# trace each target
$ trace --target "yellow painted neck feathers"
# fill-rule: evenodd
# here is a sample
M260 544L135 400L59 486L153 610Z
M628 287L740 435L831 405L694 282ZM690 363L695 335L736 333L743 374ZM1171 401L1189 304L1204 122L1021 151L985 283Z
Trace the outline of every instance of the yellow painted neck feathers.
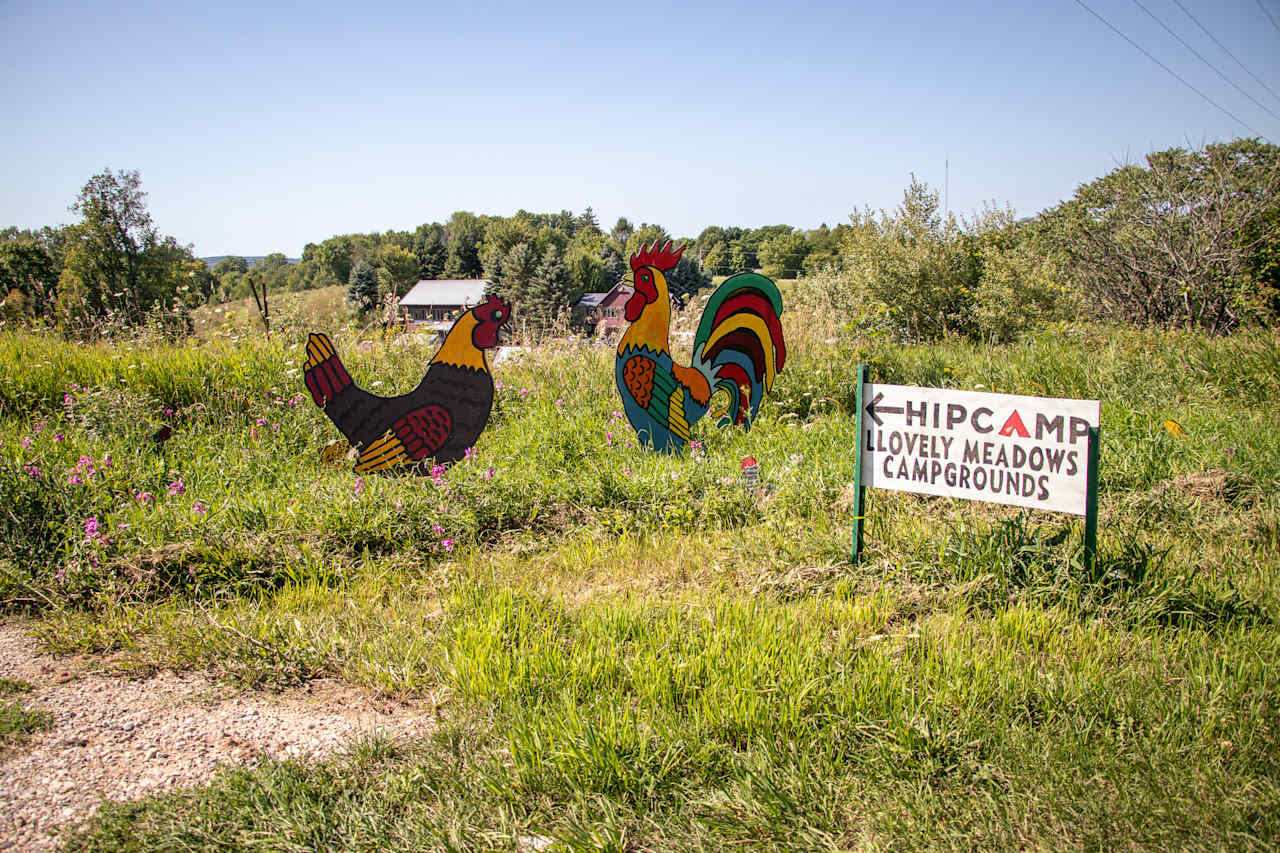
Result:
M656 297L644 305L638 318L632 322L619 342L618 353L622 353L629 347L645 347L656 352L669 352L668 342L671 311L671 303L665 277L659 270L648 267L652 274L653 285L656 292ZM638 291L630 299L644 299L645 295Z
M467 311L454 323L439 350L431 360L432 364L440 363L487 372L488 368L483 350L476 346L473 341L473 333L479 323L473 311Z

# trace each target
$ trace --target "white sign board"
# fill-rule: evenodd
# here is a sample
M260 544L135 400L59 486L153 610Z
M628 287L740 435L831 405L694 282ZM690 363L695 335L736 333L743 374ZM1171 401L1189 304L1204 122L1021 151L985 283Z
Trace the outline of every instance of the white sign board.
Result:
M1086 514L1089 429L1099 425L1100 401L1045 398L944 389L867 383L864 387L863 435L859 436L864 486L1000 503L1081 515Z

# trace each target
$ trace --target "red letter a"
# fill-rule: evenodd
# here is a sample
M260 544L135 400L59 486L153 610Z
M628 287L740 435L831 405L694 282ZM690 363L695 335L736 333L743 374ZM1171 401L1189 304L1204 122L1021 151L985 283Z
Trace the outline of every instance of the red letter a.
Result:
M1023 423L1018 412L1015 409L999 431L1000 436L1009 436L1016 432L1020 437L1029 438L1030 434Z

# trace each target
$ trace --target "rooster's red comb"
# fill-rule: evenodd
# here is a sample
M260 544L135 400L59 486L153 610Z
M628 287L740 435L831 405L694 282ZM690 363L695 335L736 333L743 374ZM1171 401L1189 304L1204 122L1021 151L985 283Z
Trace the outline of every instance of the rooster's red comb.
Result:
M660 250L658 240L651 246L642 245L639 251L630 257L630 266L634 272L642 266L652 266L663 271L673 268L678 262L686 246L682 244L678 249L672 250L672 241L668 240Z

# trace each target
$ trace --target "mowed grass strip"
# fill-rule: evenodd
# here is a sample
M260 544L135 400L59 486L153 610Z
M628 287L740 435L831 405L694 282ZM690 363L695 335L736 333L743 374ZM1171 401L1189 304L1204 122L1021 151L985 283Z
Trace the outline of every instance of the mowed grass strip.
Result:
M769 605L748 598L690 609L637 601L569 607L553 598L478 586L449 600L434 665L457 706L433 740L393 749L374 768L353 758L315 766L281 765L226 775L209 789L110 810L85 839L85 849L118 849L125 836L147 845L360 849L376 844L398 849L508 848L530 835L559 839L567 849L691 849L735 843L758 849L945 848L977 838L998 846L1094 848L1121 841L1147 847L1264 847L1277 831L1277 677L1267 663L1279 650L1273 633L1248 627L1217 632L1125 631L1026 605L977 619L958 609L936 612L887 632L891 602L830 599Z

